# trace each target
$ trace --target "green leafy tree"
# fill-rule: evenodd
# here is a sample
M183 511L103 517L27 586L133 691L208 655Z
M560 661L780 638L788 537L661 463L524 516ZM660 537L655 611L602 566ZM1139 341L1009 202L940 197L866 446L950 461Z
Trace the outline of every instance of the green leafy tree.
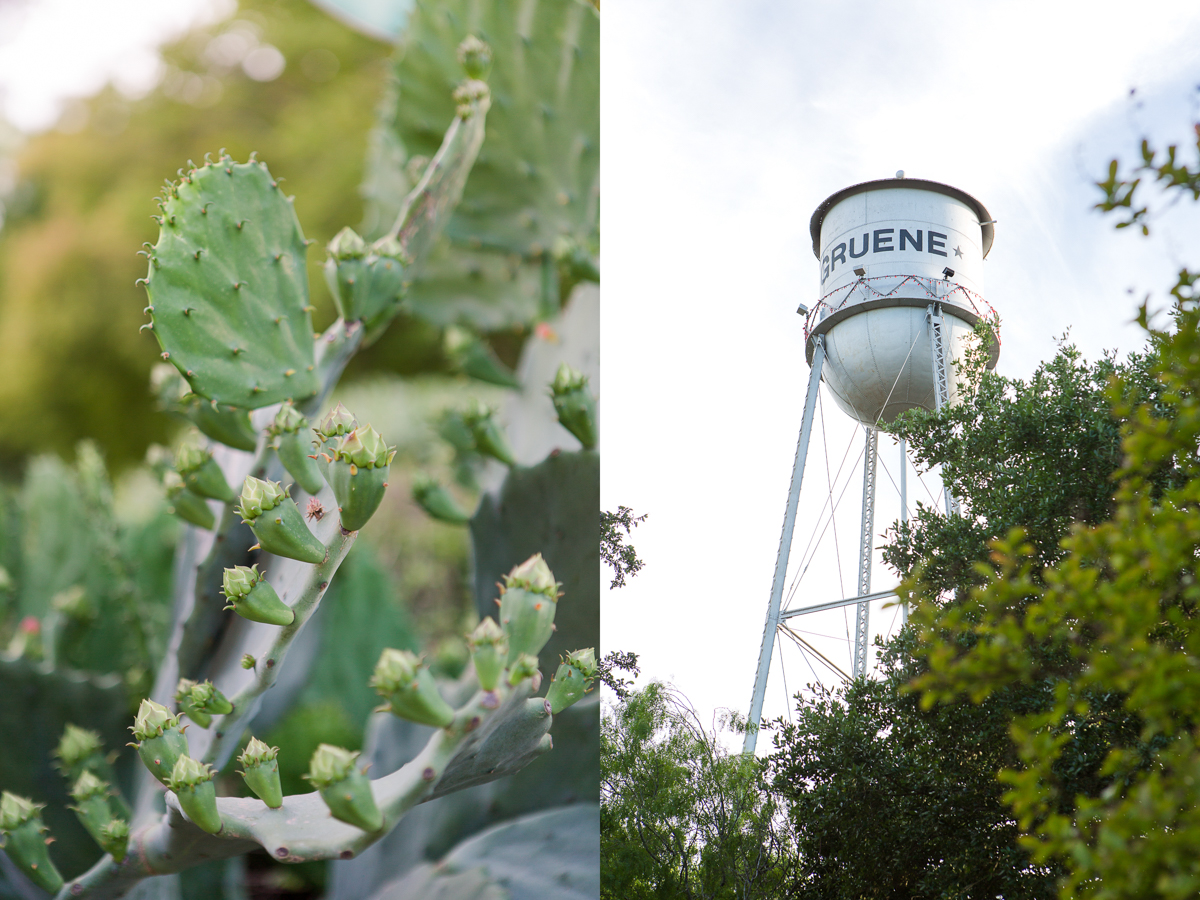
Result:
M728 752L720 742L717 728L707 730L685 696L671 686L656 682L630 694L601 724L601 897L624 900L647 898L683 898L701 900L747 900L780 896L792 856L786 824L780 819L776 802L763 788L758 760Z
M797 832L800 857L796 895L819 897L1052 897L1060 870L1052 859L1034 859L1018 843L1019 825L1006 806L997 773L1019 761L1008 731L1014 719L1048 709L1054 701L1053 671L1044 678L994 692L979 706L961 698L927 708L908 683L926 670L923 658L914 654L913 632L907 628L881 654L882 677L800 701L796 723L781 724L769 762L773 788L785 802ZM1067 343L1027 381L983 374L977 391L960 405L935 413L915 412L901 419L895 431L907 439L919 467L939 466L966 513L953 519L922 505L908 524L890 529L884 559L905 579L919 575L927 587L920 606L930 621L961 608L959 601L995 570L988 543L1019 526L1029 535L1030 577L1040 579L1062 559L1061 540L1077 522L1098 524L1113 510L1113 474L1120 464L1120 416L1109 408L1109 384L1117 376L1129 402L1158 398L1154 354L1135 354L1123 363L1108 357L1089 364ZM1096 712L1065 749L1059 776L1074 794L1097 795L1106 783L1098 771L1106 748L1137 733L1135 724L1118 704L1098 697ZM1056 664L1050 647L1046 666Z
M1196 711L1200 706L1200 630L1197 626L1196 558L1200 542L1200 402L1200 312L1196 287L1199 275L1184 269L1173 288L1173 320L1168 330L1151 327L1146 306L1138 317L1160 354L1152 370L1159 390L1141 403L1118 380L1109 397L1123 419L1121 465L1112 510L1103 522L1079 522L1063 542L1055 568L1039 571L1036 548L1027 533L1015 530L994 546L995 571L980 572L984 583L946 611L927 603L916 617L930 670L919 682L929 700L950 700L965 693L982 702L1000 693L1053 685L1046 706L1016 717L1010 731L1019 758L999 776L1009 789L1006 797L1027 836L1022 841L1036 861L1060 860L1067 870L1059 895L1105 898L1194 897L1200 890L1200 867L1194 850L1200 838L1200 763ZM1072 749L1114 715L1137 725L1125 738L1097 748L1099 791L1081 793L1069 775ZM1180 165L1175 146L1167 148L1165 162L1145 143L1141 174L1152 174L1168 193L1199 195L1200 165ZM1149 207L1138 202L1141 177L1120 178L1116 160L1103 183L1103 210L1130 210L1117 227L1138 223L1149 234Z

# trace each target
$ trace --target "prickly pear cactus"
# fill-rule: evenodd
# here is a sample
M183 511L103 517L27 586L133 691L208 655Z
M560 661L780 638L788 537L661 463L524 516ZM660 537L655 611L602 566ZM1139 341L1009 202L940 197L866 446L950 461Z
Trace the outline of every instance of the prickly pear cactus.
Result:
M251 410L289 399L303 400L315 396L318 390L305 259L306 243L290 200L262 162L238 163L224 154L218 160L193 167L168 188L162 203L160 239L150 251L146 285L152 329L163 351L163 358L175 365L199 396L217 402Z

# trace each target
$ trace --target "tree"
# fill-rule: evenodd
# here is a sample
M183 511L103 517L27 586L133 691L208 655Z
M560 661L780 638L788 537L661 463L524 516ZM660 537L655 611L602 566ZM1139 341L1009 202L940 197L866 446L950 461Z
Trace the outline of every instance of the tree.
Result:
M1049 708L1055 698L1050 678L993 691L979 706L959 697L929 708L907 685L927 669L908 628L881 653L882 681L859 680L848 688L800 700L796 723L781 725L769 763L773 789L784 801L796 831L800 858L794 894L817 897L1052 897L1061 868L1051 858L1034 860L1018 843L1019 825L1005 805L997 773L1019 761L1008 731L1015 718ZM937 413L915 412L900 419L894 431L908 440L918 466L942 465L943 476L962 504L965 515L951 519L924 505L907 525L890 528L884 558L904 579L922 578L922 621L934 622L993 572L988 542L1021 526L1029 537L1031 578L1041 578L1063 557L1059 544L1075 522L1098 523L1112 512L1113 474L1120 464L1120 417L1109 408L1109 382L1117 375L1130 402L1157 397L1152 354L1135 354L1122 364L1109 357L1090 364L1065 340L1054 358L1040 367L1028 381L983 374L978 390L962 404ZM1074 794L1097 795L1105 783L1098 772L1106 747L1137 732L1119 706L1099 700L1096 718L1079 731L1066 749L1060 776Z
M1104 898L1195 897L1200 890L1200 868L1195 851L1200 833L1200 758L1196 712L1200 707L1200 629L1196 561L1200 546L1200 339L1199 274L1183 269L1173 289L1172 329L1153 328L1145 304L1138 318L1159 351L1154 367L1157 395L1138 403L1118 381L1109 396L1124 421L1121 447L1123 455L1112 511L1101 523L1079 522L1063 542L1055 569L1038 572L1035 548L1026 533L1015 531L993 546L996 568L962 602L942 613L932 604L915 616L930 670L919 682L929 699L945 700L965 693L984 701L998 693L1053 682L1052 701L1015 718L1010 731L1019 758L999 776L1010 787L1006 796L1027 835L1022 842L1037 860L1061 860L1067 871L1060 895ZM1071 748L1112 711L1137 725L1122 739L1100 749L1099 790L1082 796L1067 777ZM1200 158L1195 168L1177 164L1176 146L1168 147L1165 162L1144 142L1142 172L1152 173L1169 193L1185 192L1200 200ZM1136 200L1141 178L1118 178L1119 163L1112 161L1101 209L1130 211L1117 227L1138 223L1147 235L1151 216Z
M729 753L720 743L716 728L706 731L695 709L677 689L654 681L645 688L631 693L601 724L601 897L623 900L646 898L683 898L699 900L747 900L780 897L792 853L786 825L778 816L778 805L763 788L757 759Z
M634 546L624 544L624 537L631 533L632 528L645 521L649 514L635 516L630 508L620 505L616 513L601 510L601 559L614 570L614 577L609 587L614 589L625 585L625 576L634 576L642 569L644 562L638 558Z

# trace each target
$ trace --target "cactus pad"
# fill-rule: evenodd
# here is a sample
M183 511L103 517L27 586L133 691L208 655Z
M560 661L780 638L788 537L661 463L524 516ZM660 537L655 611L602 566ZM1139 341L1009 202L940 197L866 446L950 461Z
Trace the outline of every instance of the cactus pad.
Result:
M291 398L313 397L317 390L305 255L306 243L289 199L285 197L262 162L235 163L226 156L190 171L168 189L162 207L160 238L152 250L146 283L153 330L167 358L188 380L197 395L251 410Z

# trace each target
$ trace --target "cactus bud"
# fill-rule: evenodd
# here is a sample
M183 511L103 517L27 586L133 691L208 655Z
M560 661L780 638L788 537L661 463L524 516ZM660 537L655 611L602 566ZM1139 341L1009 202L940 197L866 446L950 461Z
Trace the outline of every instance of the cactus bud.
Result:
M333 491L340 511L342 527L347 531L357 531L370 519L382 501L386 487L390 464L396 452L394 447L389 447L378 433L369 425L355 429L341 438L333 455L333 460L326 468L325 476Z
M553 677L545 699L547 711L555 715L575 703L589 691L597 672L597 667L594 649L589 648L568 654Z
M506 634L492 618L488 617L483 619L467 639L474 663L478 682L483 690L492 692L498 683L501 672L505 665L508 651L508 639Z
M462 413L462 420L470 432L476 448L479 452L492 457L510 466L517 465L507 440L495 419L493 410L480 402L476 401Z
M587 387L588 378L565 363L560 365L551 387L552 401L560 423L578 439L585 449L593 449L597 442L595 401Z
M486 78L491 66L492 56L490 47L485 43L473 35L468 35L460 44L457 49L457 57L464 70L469 78L482 80Z
M206 832L213 834L220 832L222 825L216 802L215 788L212 782L215 772L209 765L198 762L185 754L177 758L166 785L176 794L183 811L191 822Z
M418 475L414 482L412 497L432 518L453 524L464 524L470 521L468 514L460 508L452 495L435 480L425 475Z
M434 677L427 667L422 666L419 658L410 651L384 648L369 684L388 702L378 709L391 712L402 719L443 728L453 721L454 711L440 695Z
M226 502L232 502L237 498L228 484L223 473L209 451L194 443L183 443L176 454L176 470L187 488L197 495Z
M223 592L229 602L225 609L232 609L239 615L249 620L266 624L284 626L292 624L295 619L294 611L281 600L274 589L258 571L256 565L251 567L238 566L224 570L223 581ZM254 660L251 656L251 665L245 668L252 668Z
M500 599L500 622L509 638L508 666L520 655L539 653L552 634L557 602L557 586L552 573L539 552L506 575L506 587Z
M241 663L242 668L247 670L256 669L257 659L252 655L247 653L242 656Z
M277 455L286 470L307 493L315 495L320 491L324 483L320 469L310 455L310 443L307 439L308 420L296 410L290 401L283 404L269 429Z
M268 807L277 809L282 806L283 799L277 759L278 747L270 747L253 736L238 759L243 767L243 777L247 785Z
M366 242L351 227L346 226L331 240L327 247L328 254L337 259L357 259L366 255Z
M182 712L186 713L190 719L203 728L209 727L213 715L225 715L232 712L233 707L226 697L208 681L199 684L189 679L181 678L178 684L175 698Z
M168 499L168 512L177 516L183 520L206 530L211 530L215 524L215 517L204 499L186 488L182 478L173 470L166 470L163 474L163 483Z
M509 669L509 685L514 686L523 680L540 678L540 673L538 667L538 660L536 656L528 653L520 653L512 662Z
M490 91L486 82L470 78L460 83L453 92L453 98L456 104L456 115L460 118L465 119L470 118L474 111L474 104L486 101L490 96Z
M98 733L68 723L54 752L59 761L58 767L68 778L77 779L82 772L89 768L89 763L103 761L102 745Z
M124 859L127 853L129 834L129 823L123 819L115 817L101 827L99 842L103 850L111 855L115 863L119 863Z
M462 328L452 326L446 329L444 341L445 352L454 367L460 370L469 377L485 382L518 389L521 385L511 370L501 361L492 348L477 335Z
M339 402L336 407L330 411L314 430L323 442L333 437L339 437L348 433L358 427L357 419Z
M176 762L188 749L187 740L179 726L179 717L173 714L166 708L148 699L143 699L131 730L138 741L137 747L140 757L147 768L160 782L167 783Z
M240 505L237 510L254 533L263 549L276 555L314 564L325 561L326 549L307 527L298 508L278 483L260 480L249 475L243 487Z
M404 265L410 265L412 261L400 240L389 234L371 244L369 253L399 261Z
M39 811L42 807L25 798L5 791L0 797L0 830L5 836L4 850L12 861L37 885L53 894L61 889L64 881L49 857L47 840L43 835L48 831L42 822Z
M110 791L108 783L98 778L90 772L85 771L75 783L70 793L76 804L73 808L78 819L96 842L103 845L102 828L109 823L113 817L108 798Z
M317 787L334 817L369 832L379 831L383 826L383 817L374 800L370 783L365 774L355 769L355 761L359 754L326 744L321 744L311 758L309 772L304 778Z

